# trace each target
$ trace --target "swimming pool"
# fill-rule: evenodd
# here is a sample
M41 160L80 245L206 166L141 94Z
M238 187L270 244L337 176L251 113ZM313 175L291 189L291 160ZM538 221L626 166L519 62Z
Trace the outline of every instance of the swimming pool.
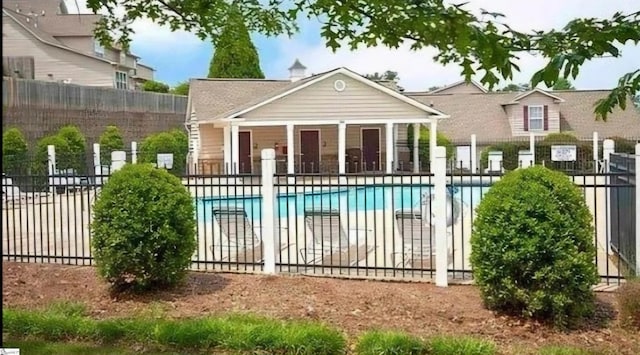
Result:
M298 216L303 215L306 210L336 210L340 208L340 201L341 197L346 200L347 208L349 212L380 210L390 208L394 210L418 208L422 195L426 193L431 194L432 186L359 186L325 191L285 194L279 194L274 202L276 216L285 216L294 212ZM209 222L213 220L213 208L240 208L244 209L249 219L255 221L261 219L262 201L262 196L222 196L202 198L196 201L199 222ZM485 193L489 190L490 186L456 186L453 190L453 198L471 207L476 207Z

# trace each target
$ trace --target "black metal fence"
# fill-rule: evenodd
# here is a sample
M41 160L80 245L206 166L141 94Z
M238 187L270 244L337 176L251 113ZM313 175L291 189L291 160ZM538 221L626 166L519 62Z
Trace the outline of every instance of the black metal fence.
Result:
M276 175L274 185L274 230L277 270L285 273L330 274L369 277L432 278L435 272L434 207L433 202L434 176L428 173L412 174L388 174L373 172L347 174L328 173ZM92 207L108 175L71 175L63 179L59 176L37 175L3 177L2 242L3 260L91 265L91 229ZM182 182L193 196L196 213L198 246L192 260L194 269L260 271L264 265L263 182L261 176L253 174L229 175L183 175ZM631 169L612 169L611 173L573 172L567 176L584 192L586 202L593 215L594 241L598 251L595 263L604 281L610 282L621 279L633 262L631 249L635 239L635 218L630 208L634 175ZM476 207L493 184L501 179L502 169L481 170L473 174L452 164L447 169L446 221L449 278L470 279L473 271L469 262L471 236Z
M634 156L627 154L612 154L610 160L610 171L615 174L610 178L610 185L617 187L609 192L608 198L611 200L611 210L609 214L611 229L610 233L611 237L611 247L625 267L637 274L640 270L636 270L636 259L637 255L636 250L637 242L636 227L638 210L636 212L636 196L637 182L635 178L636 169Z

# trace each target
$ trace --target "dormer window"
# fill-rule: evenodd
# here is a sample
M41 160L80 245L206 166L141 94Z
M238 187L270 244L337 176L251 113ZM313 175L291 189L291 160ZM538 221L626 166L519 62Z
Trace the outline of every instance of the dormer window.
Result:
M544 131L548 131L549 120L548 105L524 105L523 108L523 121L524 131L537 131L541 132Z
M544 121L543 106L540 105L536 106L528 106L529 114L529 129L532 131L540 131L544 130Z

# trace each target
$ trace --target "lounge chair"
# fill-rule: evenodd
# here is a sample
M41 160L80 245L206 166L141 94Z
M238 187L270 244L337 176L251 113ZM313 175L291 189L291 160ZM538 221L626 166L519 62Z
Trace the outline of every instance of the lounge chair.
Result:
M354 243L351 242L349 236L346 234L340 219L340 215L338 211L307 211L305 214L305 224L311 236L307 241L307 247L299 250L304 263L310 265L333 266L354 266L366 258L368 254L373 248L357 238Z
M12 180L9 178L3 177L2 192L2 198L3 208L16 206L25 203L38 203L42 202L42 199L46 199L49 195L48 193L27 193L21 192L19 187L12 184Z
M396 212L396 223L402 242L402 251L396 253L395 257L401 259L396 262L396 267L418 268L419 269L431 268L435 266L435 245L434 234L428 221L425 223L419 211L404 211L400 210ZM434 260L432 264L432 257Z
M223 259L236 262L245 263L254 263L261 262L263 258L261 241L254 231L253 227L247 216L245 210L241 208L230 207L228 208L214 208L213 213L214 217L219 224L223 236L223 254L228 253Z

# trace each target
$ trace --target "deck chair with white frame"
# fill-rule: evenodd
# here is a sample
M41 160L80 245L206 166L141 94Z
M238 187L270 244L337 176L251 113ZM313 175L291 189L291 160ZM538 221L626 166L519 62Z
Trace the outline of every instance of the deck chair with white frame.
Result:
M309 265L332 266L355 266L361 261L367 258L368 254L373 248L358 238L352 243L341 221L340 214L338 211L331 210L329 211L305 211L305 226L310 237L307 238L307 243L306 248L299 249L301 256L305 264ZM353 232L360 232L354 229Z
M399 233L402 244L401 251L395 253L396 263L396 267L404 267L422 269L428 269L435 266L435 243L433 231L429 222L425 222L419 212L415 211L405 211L399 210L395 212L396 222L396 226Z
M224 258L222 259L243 263L254 263L261 262L263 258L262 249L262 242L255 232L252 224L249 220L244 208L230 207L228 208L214 208L213 215L220 227L221 232L223 235L222 241Z

